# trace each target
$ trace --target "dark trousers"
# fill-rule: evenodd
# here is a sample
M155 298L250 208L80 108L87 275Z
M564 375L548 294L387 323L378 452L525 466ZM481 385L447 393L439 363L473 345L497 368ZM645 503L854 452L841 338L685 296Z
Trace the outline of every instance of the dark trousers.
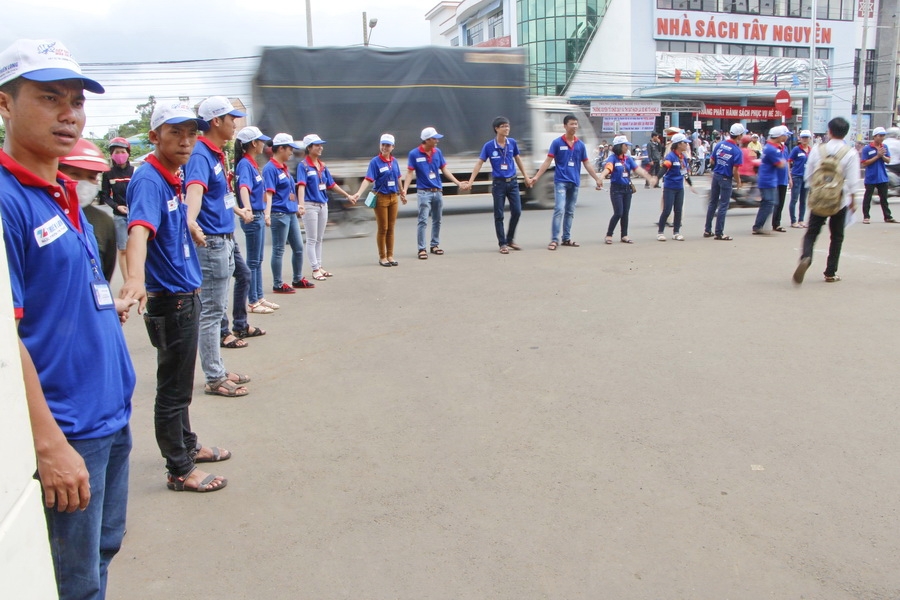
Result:
M628 236L629 213L633 194L630 185L616 184L611 184L610 197L614 213L610 220L606 236L611 237L617 224L621 221L621 238Z
M235 266L233 276L235 280L234 284L233 307L232 313L233 317L233 329L239 331L248 330L247 307L251 281L251 272L240 251L239 245L235 239L234 250L234 262ZM222 337L229 335L229 321L226 309L222 316L221 333Z
M724 235L724 226L727 212L731 198L733 187L733 177L723 175L720 173L714 173L712 181L705 225L705 233L711 233L713 217L716 216L716 222L715 233L718 235Z
M680 232L682 221L682 216L684 196L684 188L678 189L664 188L663 199L664 203L662 212L658 221L659 230L658 233L663 234L665 229L666 223L669 216L674 208L674 233L676 234Z
M492 190L494 213L495 231L500 247L514 242L515 233L522 210L518 181L514 178L511 182L504 179L494 179L492 183ZM508 231L504 234L504 206L508 198L510 206L510 221Z
M837 271L844 234L847 207L843 207L838 213L830 217L822 217L813 213L809 214L808 228L803 239L803 247L801 258L809 257L812 261L814 243L827 219L830 232L830 243L826 266L824 273L826 277L834 276Z
M195 365L197 354L201 303L198 295L185 294L148 298L145 320L152 345L157 348L157 392L154 406L156 439L162 455L166 460L166 469L174 476L184 476L194 468L193 458L197 445L197 435L190 429L189 408L192 399Z
M871 204L873 193L877 190L884 219L887 220L892 218L891 212L888 203L888 182L876 184L865 184L865 191L863 203L863 217L869 220Z
M773 229L781 226L781 218L786 198L787 190L787 185L778 185L777 190L777 202L772 215L772 225Z

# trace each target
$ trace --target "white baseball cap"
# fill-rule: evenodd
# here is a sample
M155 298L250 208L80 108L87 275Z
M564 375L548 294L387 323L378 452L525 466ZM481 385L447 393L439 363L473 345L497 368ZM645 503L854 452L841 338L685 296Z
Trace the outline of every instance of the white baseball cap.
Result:
M207 121L227 115L231 115L235 117L245 117L246 113L237 110L227 98L222 96L212 96L201 102L198 108L198 113L201 118Z
M304 148L308 148L311 145L317 144L319 145L327 143L326 141L321 139L317 134L307 134L302 140L301 144Z
M196 121L199 130L206 131L209 129L209 124L204 120L197 117L194 113L190 106L183 102L178 101L176 102L161 102L157 104L153 111L150 121L150 126L152 130L157 130L162 124L177 124L189 121Z
M255 140L269 141L273 138L266 136L255 126L249 126L241 129L236 136L237 140L243 143L248 143Z
M443 135L438 133L434 127L427 127L421 131L420 138L423 141L433 138L438 139L444 137Z
M755 133L753 133L751 137L753 138L751 139L758 139L759 137L759 135Z
M687 138L684 133L678 133L671 137L671 144L674 145L679 143L684 142L688 139Z
M803 138L812 138L812 134L810 130L802 130L799 135L798 137Z
M615 146L616 145L620 144L633 145L628 141L627 137L623 135L619 135L619 136L614 137L612 144Z
M380 142L382 144L387 144L394 145L395 143L395 138L394 136L390 134L385 133L381 135Z
M291 135L286 133L277 133L272 140L272 146L278 146L287 145L292 147L296 149L302 150L303 148L300 144L296 143Z
M83 76L80 65L74 59L66 47L59 41L48 39L35 40L29 39L19 39L0 54L0 86L19 77L38 82L46 82L70 79L80 79L83 83L84 89L101 95L105 91L102 85L94 80Z
M743 135L746 131L745 127L740 123L734 123L730 129L730 135L733 137Z
M770 138L775 138L780 137L785 135L789 135L789 131L786 127L782 126L777 126L770 129L768 136Z
M886 135L886 129L883 127L876 127L873 131L872 133L873 137L877 135Z

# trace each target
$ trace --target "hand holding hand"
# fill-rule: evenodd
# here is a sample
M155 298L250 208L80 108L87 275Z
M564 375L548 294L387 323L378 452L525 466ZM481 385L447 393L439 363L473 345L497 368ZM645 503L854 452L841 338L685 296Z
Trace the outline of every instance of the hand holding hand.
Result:
M118 315L119 315L120 323L124 324L128 319L130 312L130 308L136 304L138 304L138 300L133 298L124 299L120 298L115 298L114 301L115 309Z
M201 227L195 222L189 224L189 228L192 238L194 242L197 246L206 246L206 237Z
M138 307L137 310L138 314L143 314L147 296L145 287L142 282L137 281L133 278L128 278L119 292L118 299L115 300L116 311L120 314L120 321L121 319L120 302L126 303L124 308L126 312L130 310L130 307L137 303Z
M350 203L354 205L356 204L359 198L359 192L355 194L351 195L347 198Z

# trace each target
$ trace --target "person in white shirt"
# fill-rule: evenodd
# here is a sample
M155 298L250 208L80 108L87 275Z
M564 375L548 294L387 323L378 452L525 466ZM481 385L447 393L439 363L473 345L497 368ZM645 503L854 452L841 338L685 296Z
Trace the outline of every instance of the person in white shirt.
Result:
M813 247L823 225L828 221L830 232L830 245L824 275L826 282L835 282L841 279L836 273L840 256L848 210L853 213L856 209L855 194L859 186L860 170L860 160L857 151L850 147L841 160L840 164L844 179L842 208L835 214L829 217L819 216L810 211L808 227L804 237L801 258L792 278L795 284L802 283L805 273L812 261ZM828 122L829 140L825 146L825 156L836 155L846 144L844 139L849 131L850 126L847 120L841 117L837 117ZM822 158L822 151L818 149L810 153L806 166L804 181L809 186L816 168Z
M887 135L883 142L883 143L887 148L890 155L890 162L885 167L890 171L900 176L900 128L896 127L892 127L887 130Z

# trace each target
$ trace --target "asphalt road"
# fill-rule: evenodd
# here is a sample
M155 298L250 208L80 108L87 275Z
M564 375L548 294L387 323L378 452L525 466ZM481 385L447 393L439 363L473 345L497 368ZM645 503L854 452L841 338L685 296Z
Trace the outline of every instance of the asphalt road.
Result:
M632 245L602 243L610 207L607 193L583 187L572 236L583 246L547 251L551 212L525 211L517 238L524 251L499 255L487 197L449 200L441 241L447 255L415 260L415 218L399 219L396 268L378 267L374 237L327 240L324 265L336 276L294 296L269 296L282 310L250 320L269 332L245 349L224 351L228 369L252 375L251 395L241 400L203 396L199 363L192 423L203 443L232 449L235 457L211 470L229 477L228 488L209 495L169 492L152 430L155 356L139 318L125 324L138 375L128 530L123 549L111 565L109 598L366 599L884 599L900 597L900 561L896 370L899 227L877 222L848 228L838 284L822 281L827 237L821 238L805 284L791 284L803 229L765 237L749 235L754 211L729 211L726 230L733 243L702 239L703 200L688 194L683 242L655 240L660 190L638 192L632 211Z

